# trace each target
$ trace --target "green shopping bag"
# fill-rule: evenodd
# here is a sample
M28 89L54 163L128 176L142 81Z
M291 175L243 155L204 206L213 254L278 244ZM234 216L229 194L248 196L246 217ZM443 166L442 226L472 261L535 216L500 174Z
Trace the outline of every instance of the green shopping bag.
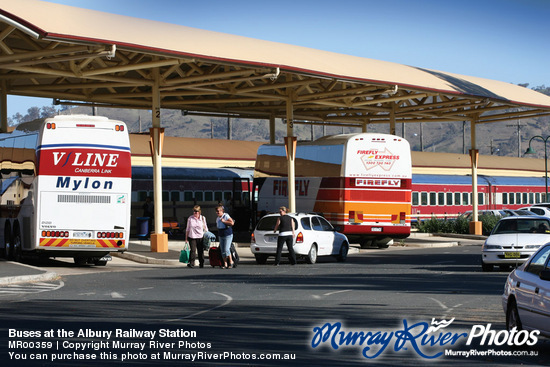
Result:
M185 243L184 247L181 251L180 253L179 262L183 263L187 263L189 262L190 254L190 249L188 243Z

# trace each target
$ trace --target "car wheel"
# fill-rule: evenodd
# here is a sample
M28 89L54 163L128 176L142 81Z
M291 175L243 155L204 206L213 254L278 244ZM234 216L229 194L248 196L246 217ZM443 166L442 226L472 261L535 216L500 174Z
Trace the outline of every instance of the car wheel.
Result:
M515 327L518 331L522 329L522 325L517 307L517 304L514 298L509 303L507 308L506 321L506 327L508 331L510 331Z
M493 265L491 264L487 264L482 261L482 271L485 272L489 272L493 271Z
M314 243L311 247L306 259L308 264L315 264L317 259L317 247Z
M349 246L347 242L343 242L341 245L339 255L337 256L337 260L338 262L342 262L346 261L349 250Z
M260 265L265 265L267 261L268 256L264 254L255 254L256 263Z

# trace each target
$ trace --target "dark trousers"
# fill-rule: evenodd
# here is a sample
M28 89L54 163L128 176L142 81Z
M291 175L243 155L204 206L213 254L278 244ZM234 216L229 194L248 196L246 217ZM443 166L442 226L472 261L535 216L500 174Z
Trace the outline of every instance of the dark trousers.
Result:
M196 259L198 253L199 264L202 265L204 264L204 253L203 240L202 238L198 239L191 238L189 239L190 251L190 256L189 263L193 266Z
M275 263L279 264L283 247L283 246L286 242L286 244L289 254L289 259L291 264L296 264L296 256L293 247L293 236L291 235L289 236L278 236L277 243L277 251Z

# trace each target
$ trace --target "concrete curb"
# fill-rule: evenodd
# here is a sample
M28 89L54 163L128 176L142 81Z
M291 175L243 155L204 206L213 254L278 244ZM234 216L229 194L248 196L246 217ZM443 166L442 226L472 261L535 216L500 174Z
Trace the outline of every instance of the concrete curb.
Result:
M61 277L57 273L53 272L46 272L42 274L27 275L8 277L0 277L0 286L11 285L21 283L33 282L48 281L59 279Z

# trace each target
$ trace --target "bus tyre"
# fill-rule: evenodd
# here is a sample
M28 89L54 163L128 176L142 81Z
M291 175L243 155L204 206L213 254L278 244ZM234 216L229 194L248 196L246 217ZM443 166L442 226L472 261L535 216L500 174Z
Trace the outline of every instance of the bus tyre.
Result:
M339 254L336 258L338 262L342 262L346 261L349 250L349 246L348 243L344 242L341 245L340 249Z
M372 242L373 241L369 240L362 239L360 242L360 247L361 249L365 249L369 248L372 244Z
M311 264L315 264L317 259L317 247L314 243L311 247L309 252L306 258L307 263Z
M76 255L73 259L75 264L79 266L83 266L87 264L87 258L83 257L76 257Z
M106 266L107 262L108 262L107 260L95 259L94 262L95 265L98 266Z
M12 259L12 254L13 256L12 249L12 241L11 234L9 228L9 223L6 223L6 227L4 235L4 244L3 255L5 259L10 260Z
M19 228L16 228L14 237L13 238L13 257L15 261L20 262L21 262L23 257L22 252L22 246L20 232Z

